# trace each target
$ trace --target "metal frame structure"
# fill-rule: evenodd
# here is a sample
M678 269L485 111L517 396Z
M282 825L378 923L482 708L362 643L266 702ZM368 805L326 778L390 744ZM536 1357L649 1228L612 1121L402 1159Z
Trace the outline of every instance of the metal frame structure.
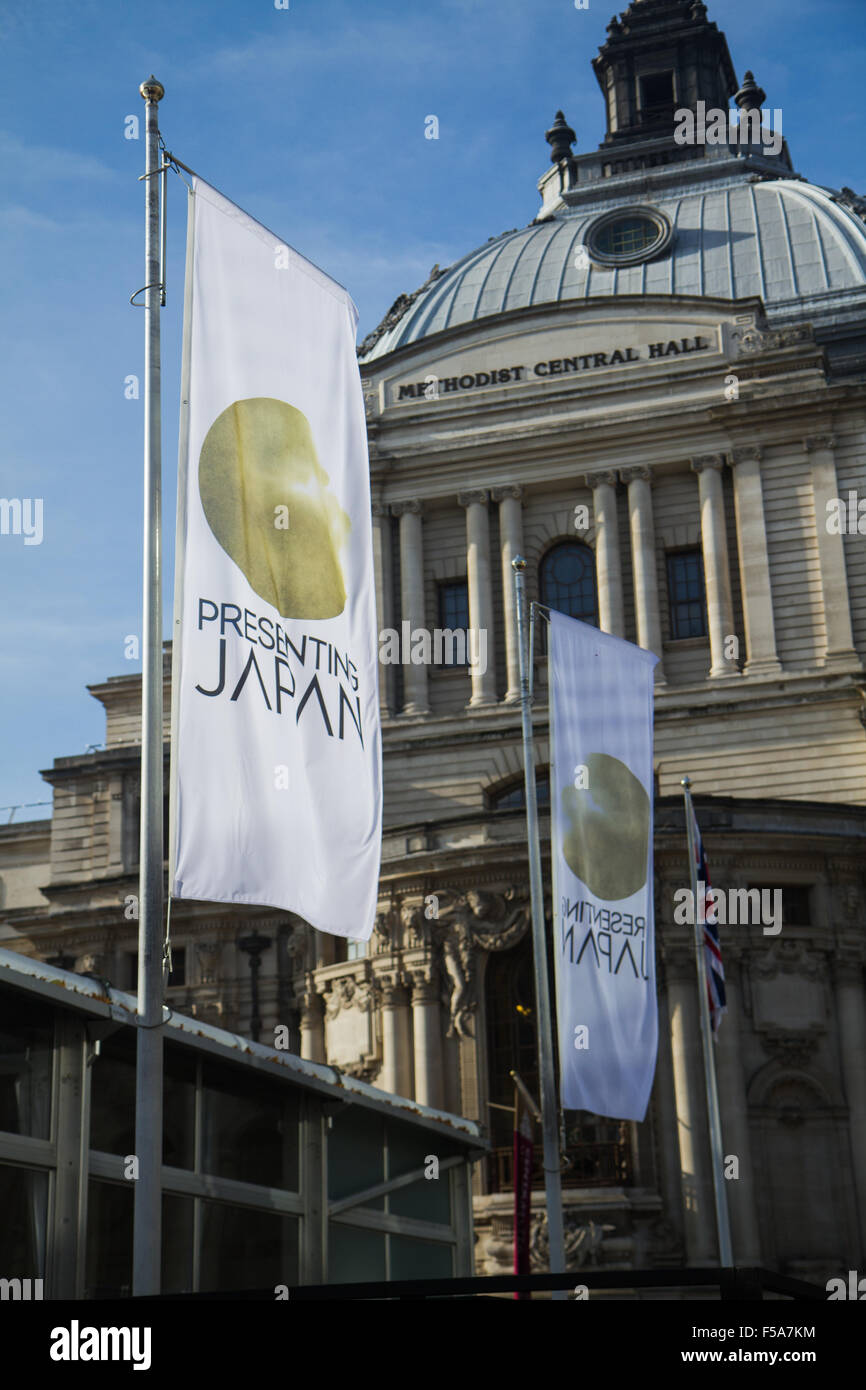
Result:
M160 1031L167 1041L189 1049L201 1061L219 1061L292 1086L300 1095L298 1191L262 1186L201 1172L200 1123L195 1123L196 1153L193 1170L162 1165L158 1193L224 1202L299 1219L298 1276L300 1286L328 1281L328 1231L333 1225L419 1239L451 1249L453 1273L466 1276L474 1272L470 1165L489 1151L478 1124L380 1091L333 1068L269 1048L175 1013ZM124 1183L124 1157L90 1148L92 1079L102 1041L122 1028L135 1035L135 998L101 982L0 949L0 985L52 1006L55 1013L50 1139L39 1139L0 1130L0 1162L48 1174L48 1212L44 1277L46 1299L84 1298L86 1290L88 1191L90 1178ZM330 1124L347 1106L356 1106L381 1116L388 1136L391 1125L408 1126L424 1139L418 1148L440 1154L439 1181L449 1183L451 1224L420 1220L388 1210L388 1196L424 1178L423 1167L390 1176L387 1139L384 1181L328 1200L328 1152ZM193 1289L202 1288L198 1265L201 1201L196 1202L193 1235ZM202 1085L196 1082L196 1117L200 1120ZM390 1240L385 1240L386 1277L390 1277ZM385 1198L382 1210L363 1205L378 1197Z

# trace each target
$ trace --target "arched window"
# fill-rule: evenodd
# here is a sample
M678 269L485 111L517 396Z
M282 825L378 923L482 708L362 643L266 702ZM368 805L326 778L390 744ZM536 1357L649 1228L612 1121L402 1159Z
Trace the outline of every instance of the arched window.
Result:
M567 541L553 546L542 558L539 569L539 590L542 603L566 615L593 625L598 626L597 591L594 554L590 547L581 542Z

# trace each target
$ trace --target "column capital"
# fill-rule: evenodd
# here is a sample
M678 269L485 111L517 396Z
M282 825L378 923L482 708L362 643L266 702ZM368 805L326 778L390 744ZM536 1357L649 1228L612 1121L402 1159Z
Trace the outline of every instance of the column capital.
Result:
M380 517L389 517L392 513L392 508L390 504L379 501L375 501L371 503L371 511L373 516Z
M435 970L430 965L410 969L408 973L411 986L411 1001L413 1005L433 1004L439 1002L440 992L438 978Z
M408 499L408 500L396 502L391 504L391 512L394 516L401 517L404 513L415 514L421 514L423 510L423 503L418 499Z
M498 502L509 499L519 500L523 498L524 491L523 487L519 485L513 484L494 488L491 491L490 495L493 501Z
M836 441L834 435L829 433L808 436L804 438L804 443L807 453L811 453L817 451L825 451L834 449Z
M489 500L489 492L485 489L471 490L458 493L457 498L458 504L463 507L468 507L474 504L480 504L486 506Z
M699 474L708 469L716 471L722 471L725 462L724 455L720 454L709 454L694 457L690 461L691 470Z
M627 485L635 481L645 481L652 485L653 476L651 470L645 466L636 466L620 470L620 478L623 483Z
M615 469L611 469L588 473L584 475L585 485L593 489L601 485L608 485L616 488L617 480L617 474Z
M734 468L743 463L750 463L755 462L759 463L762 459L763 451L761 447L757 445L747 445L735 447L729 456L730 467Z

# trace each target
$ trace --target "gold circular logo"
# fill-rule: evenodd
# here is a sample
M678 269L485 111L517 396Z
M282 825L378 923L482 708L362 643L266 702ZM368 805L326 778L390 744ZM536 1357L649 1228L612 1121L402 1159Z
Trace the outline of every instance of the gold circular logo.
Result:
M567 864L595 897L610 901L626 899L643 887L647 877L647 856L651 809L648 795L641 783L623 762L607 754L593 753L586 758L587 784L585 788L565 787L561 796L564 824L562 851Z
M219 415L207 433L200 455L198 478L200 496L207 522L218 543L245 575L254 591L285 618L326 619L338 616L346 605L346 588L338 554L351 532L350 520L329 488L329 477L318 462L309 421L300 410L275 398L254 398L236 401Z

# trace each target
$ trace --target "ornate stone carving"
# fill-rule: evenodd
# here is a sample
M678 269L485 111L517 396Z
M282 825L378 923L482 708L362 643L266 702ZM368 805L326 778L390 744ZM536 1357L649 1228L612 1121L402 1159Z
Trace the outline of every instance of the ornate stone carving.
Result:
M627 485L632 482L638 480L645 481L652 484L653 478L651 470L645 466L636 466L620 469L620 477L622 482Z
M449 1002L450 1024L447 1036L472 1037L471 1017L476 1006L474 953L477 948L490 951L508 949L519 941L527 929L529 922L528 894L511 888L503 895L472 890L458 896L451 903L440 901L439 916L435 937L440 950L445 973L451 984Z
M730 455L730 462L733 469L740 464L752 462L760 462L762 458L762 450L760 446L756 445L748 445L735 448Z
M500 502L507 499L521 500L523 496L524 490L522 486L516 485L504 485L504 486L493 488L490 494L493 501Z
M767 979L775 978L778 973L796 973L814 981L823 976L823 965L819 955L808 950L801 942L779 939L762 957L756 953L753 969L756 976Z
M825 450L833 450L836 442L834 434L826 433L824 434L818 434L806 437L803 442L807 452L808 453Z
M401 293L377 327L368 334L357 349L357 357L362 358L368 354L383 335L391 328L396 326L414 302L449 269L442 270L437 263L432 268L424 284L409 294Z
M457 497L458 504L464 508L477 503L486 506L489 500L489 494L487 490L481 489L460 492Z
M567 1269L576 1270L588 1265L593 1266L598 1264L598 1252L606 1235L616 1230L613 1225L580 1220L578 1214L566 1210L563 1215L565 1256ZM533 1218L530 1236L530 1265L532 1273L546 1271L549 1267L549 1235L546 1211Z
M423 510L422 502L418 499L408 499L402 501L391 503L391 509L392 515L399 517L406 513L417 514L421 514Z
M325 1015L328 1020L333 1020L343 1009L356 1009L362 1012L369 1012L374 1002L374 987L369 981L359 981L350 976L331 981L323 996Z
M851 188L843 186L839 195L834 198L835 202L851 211L861 218L866 222L866 197L857 194Z
M400 906L399 915L402 932L402 943L405 948L416 949L424 946L428 939L428 933L423 910L421 904L404 900Z
M389 907L383 911L377 913L372 938L372 955L388 953L392 949L393 933L393 909Z
M725 460L723 454L710 454L694 457L691 461L691 468L693 472L700 473L707 469L718 471L723 469Z
M608 485L615 488L618 480L616 470L610 469L585 474L584 479L586 486L593 490L597 487L603 485Z
M747 327L733 330L731 335L738 356L752 355L798 344L812 339L812 331L809 325L795 325L791 327L777 330L762 330L753 324Z

